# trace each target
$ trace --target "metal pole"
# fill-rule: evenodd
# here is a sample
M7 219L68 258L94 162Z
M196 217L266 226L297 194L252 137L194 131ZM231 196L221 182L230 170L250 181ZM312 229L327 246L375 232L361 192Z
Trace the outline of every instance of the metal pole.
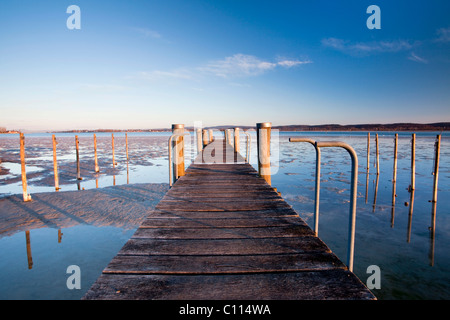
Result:
M335 141L328 142L317 142L316 146L320 148L325 147L341 147L347 150L351 157L352 161L352 169L351 190L349 218L349 229L348 262L348 267L350 271L353 271L354 251L355 236L356 218L357 189L358 173L358 158L356 153L354 149L349 145L343 142Z
M56 147L57 143L55 135L53 133L52 137L53 147L53 158L54 172L55 190L58 191L60 190L59 183L58 168L57 164L57 160Z
M270 156L270 148L271 130L271 126L272 126L270 122L263 123L257 123L257 143L258 163L258 167L259 175L265 179L269 185L271 183L271 179Z
M22 184L23 190L23 198L24 202L31 201L31 195L28 193L27 188L26 168L25 163L25 138L23 133L20 133L20 147L21 167Z
M306 138L290 138L289 141L292 142L307 142L313 145L315 149L316 153L316 161L315 184L315 201L314 224L314 231L316 235L317 237L318 235L319 223L319 214L320 192L320 171L321 157L320 148L317 147L317 143L314 140Z

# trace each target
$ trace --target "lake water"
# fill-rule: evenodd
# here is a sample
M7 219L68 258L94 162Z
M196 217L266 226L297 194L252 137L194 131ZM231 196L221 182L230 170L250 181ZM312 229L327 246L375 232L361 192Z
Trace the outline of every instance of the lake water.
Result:
M354 148L359 158L356 232L354 272L364 283L370 275L366 269L373 264L381 270L380 289L371 290L380 299L450 299L450 134L442 133L440 160L438 198L434 216L432 202L434 148L436 133L416 133L416 185L413 202L408 188L411 178L411 132L399 133L395 206L392 201L393 175L394 132L379 132L380 174L375 172L375 133L371 132L370 157L370 172L366 172L367 132L286 132L278 133L274 131L272 138L272 184L312 228L313 226L315 166L315 149L308 143L293 143L288 141L289 137L307 137L318 141L337 140L346 142ZM134 232L137 226L117 227L79 224L63 230L62 241L58 241L58 230L53 228L41 228L29 230L33 264L29 268L26 243L26 232L0 234L0 299L80 299L111 259ZM128 133L129 161L125 160L125 133L114 133L116 167L112 165L111 133L97 133L100 173L95 174L92 133L78 133L80 143L81 181L76 180L76 171L74 134L56 134L58 143L57 152L61 191L84 190L134 183L168 183L167 143L170 133ZM347 262L347 254L351 161L347 151L337 148L322 148L319 235L343 262ZM31 195L42 192L55 192L54 182L51 134L27 134L26 142L28 190ZM0 154L2 173L0 177L0 198L22 193L18 135L0 135ZM79 265L82 271L82 290L68 290L66 267L73 264ZM195 143L187 139L186 166L195 152ZM256 168L256 138L253 131L250 162ZM245 135L241 135L241 152L245 156Z

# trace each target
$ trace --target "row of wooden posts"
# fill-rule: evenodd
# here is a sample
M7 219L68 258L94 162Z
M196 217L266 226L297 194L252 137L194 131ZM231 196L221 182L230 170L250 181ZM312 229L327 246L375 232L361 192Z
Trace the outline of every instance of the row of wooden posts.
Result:
M272 125L270 122L256 123L258 163L258 169L259 175L265 179L271 185L270 154L271 130ZM170 185L185 174L184 151L184 137L185 133L184 124L172 124L172 134L169 147L173 150L174 158L174 165L170 173ZM196 135L197 153L201 153L203 149L212 142L214 141L213 129L206 129L196 128ZM236 127L231 129L224 129L224 138L227 143L234 148L234 152L240 152L240 128ZM247 136L247 140L246 161L249 162L251 135L244 131ZM169 161L172 161L169 156Z
M21 170L23 193L23 200L26 202L32 200L31 196L28 192L25 163L25 138L23 133L20 133L20 148L21 166ZM55 181L55 190L58 191L61 189L59 185L59 179L57 159L57 141L55 135L52 135L53 153L54 181ZM76 173L77 180L82 180L80 166L79 141L78 137L79 136L75 135L76 159L76 167L77 175ZM98 164L97 149L97 141L96 134L93 135L94 143L94 169L95 173L101 172ZM113 132L111 136L112 140L112 159L113 169L117 164L115 157L114 135ZM126 155L127 164L129 159L128 148L128 138L127 133L125 133Z
M436 202L437 200L438 179L439 169L440 148L441 138L440 134L436 136L434 155L433 173L433 177L434 175L432 202ZM411 142L411 182L408 188L410 191L415 190L415 156L416 136L413 132ZM393 176L392 181L396 183L397 175L397 163L398 141L398 135L396 132L394 139L394 153L393 172ZM376 153L376 174L379 175L380 173L379 156L380 155L379 148L378 134L375 135ZM367 172L369 172L370 162L370 133L368 133L367 138Z

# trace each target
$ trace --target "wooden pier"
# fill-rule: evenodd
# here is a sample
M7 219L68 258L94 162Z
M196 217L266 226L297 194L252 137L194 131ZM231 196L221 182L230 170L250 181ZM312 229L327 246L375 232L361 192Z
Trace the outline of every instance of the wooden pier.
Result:
M365 286L334 254L326 245L284 200L232 146L222 140L216 140L207 146L223 151L224 161L231 154L233 160L223 164L209 163L202 158L211 149L205 148L177 181L133 235L112 260L86 294L83 299L105 299L226 300L359 299L376 299Z

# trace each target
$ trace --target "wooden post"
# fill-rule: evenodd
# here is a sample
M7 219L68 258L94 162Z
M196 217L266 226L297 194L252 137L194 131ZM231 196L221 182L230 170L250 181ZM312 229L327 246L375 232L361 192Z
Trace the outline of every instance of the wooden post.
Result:
M367 173L369 170L370 164L369 160L370 162L370 132L368 132L367 139Z
M416 135L414 134L412 134L411 151L411 181L410 190L415 190L415 139Z
M24 134L20 132L20 147L21 167L22 182L23 190L23 198L24 202L31 201L31 196L28 192L27 187L27 182L25 166L25 141Z
M97 154L97 143L96 134L94 134L94 150L95 172L98 173L99 171L98 159Z
M33 262L32 259L31 246L30 235L30 231L28 230L25 231L26 239L26 247L27 253L28 269L32 269Z
M239 128L235 128L234 131L234 146L235 152L240 152L240 141L239 132Z
M127 165L128 163L129 158L128 149L128 142L127 131L125 134L126 150L126 155Z
M202 133L202 129L198 128L196 130L197 149L197 153L200 154L202 152L203 148Z
M205 129L202 130L203 147L204 148L208 145L209 141L208 136L208 131Z
M209 136L209 142L213 142L214 138L213 134L213 130L211 129L208 130Z
M172 124L172 134L181 134L181 136L175 137L172 142L173 148L173 159L174 163L173 170L173 177L175 181L180 177L185 175L184 151L184 124Z
M114 135L112 132L112 154L113 168L115 168L115 166L117 163L115 161L115 150L114 139Z
M60 190L59 183L58 168L57 164L57 160L56 147L57 143L55 135L53 133L52 137L53 147L53 158L54 172L55 190L58 191Z
M436 141L435 144L435 156L434 169L433 176L434 174L433 191L432 202L435 203L437 202L437 197L438 179L439 167L440 147L441 135L437 135Z
M75 139L76 149L76 153L77 171L77 180L82 180L80 172L80 168L79 151L79 144L78 137L76 134Z
M376 142L376 161L377 175L381 174L380 173L379 162L379 146L378 135L377 133L375 138Z
M233 144L231 132L232 129L226 129L227 141L229 145L233 146Z
M398 135L396 132L394 140L394 156L393 173L393 182L396 182L397 170L397 162L398 144Z
M263 123L257 123L257 137L258 167L259 175L265 179L269 185L271 183L271 179L270 156L270 150L271 128L272 123L268 122Z

